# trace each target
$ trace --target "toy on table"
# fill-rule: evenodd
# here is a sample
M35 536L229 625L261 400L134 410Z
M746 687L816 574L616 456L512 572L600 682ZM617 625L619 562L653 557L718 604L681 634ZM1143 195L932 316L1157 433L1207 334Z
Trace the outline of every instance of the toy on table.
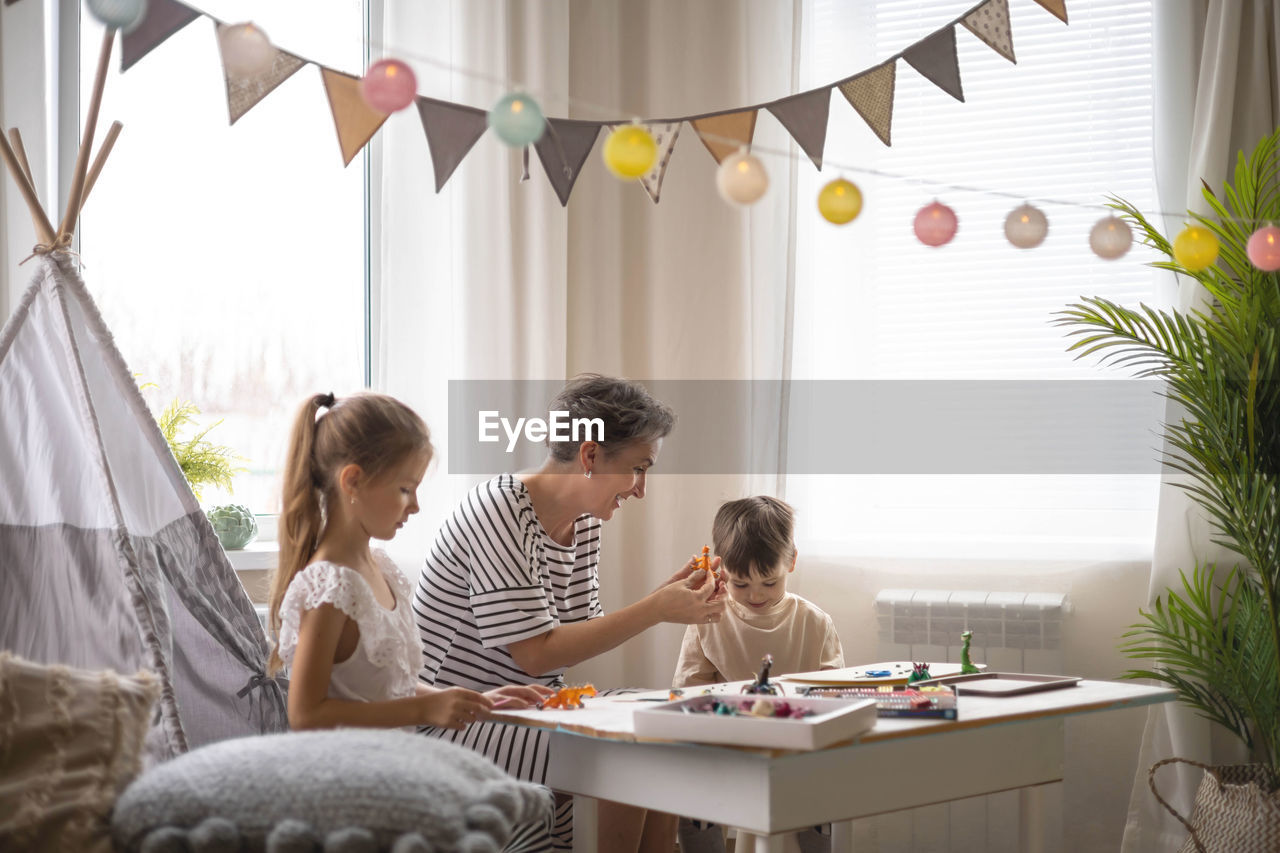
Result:
M961 665L961 674L976 674L980 672L979 668L972 663L970 649L972 637L972 630L966 630L962 632Z
M720 716L741 716L786 719L802 719L813 715L813 711L790 703L783 699L734 700L730 699L721 700L717 698L695 702L683 706L679 709L686 714L710 714Z
M780 686L769 682L769 673L773 660L771 654L766 654L763 658L760 672L756 680L752 683L742 687L741 692L746 694L779 695L783 692Z
M931 678L928 668L929 664L926 662L913 662L912 667L912 673L908 676L907 683L912 684L918 681L926 680Z
M588 684L578 687L568 687L560 689L554 694L544 699L538 704L539 709L562 709L566 710L579 709L583 707L582 697L596 697L597 692L593 685Z

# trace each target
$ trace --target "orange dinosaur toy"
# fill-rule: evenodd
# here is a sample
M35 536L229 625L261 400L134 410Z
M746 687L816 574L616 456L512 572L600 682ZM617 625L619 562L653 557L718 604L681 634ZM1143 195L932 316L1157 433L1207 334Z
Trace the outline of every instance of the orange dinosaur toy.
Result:
M593 685L588 684L580 687L567 687L561 689L551 696L543 700L539 705L539 709L579 709L583 707L582 697L596 697L597 692Z
M707 572L713 584L719 580L719 575L711 567L709 552L709 546L704 545L700 555L697 560L696 569L701 569Z

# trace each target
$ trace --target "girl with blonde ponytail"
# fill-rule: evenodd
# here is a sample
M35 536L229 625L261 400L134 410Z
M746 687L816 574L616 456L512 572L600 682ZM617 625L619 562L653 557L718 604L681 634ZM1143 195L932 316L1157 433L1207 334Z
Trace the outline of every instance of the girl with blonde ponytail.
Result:
M404 404L386 395L364 393L338 399L331 394L314 395L303 404L292 427L284 480L279 531L280 555L270 592L270 624L276 640L269 663L271 674L290 664L289 721L294 730L341 726L403 727L427 725L459 730L486 716L497 700L516 709L537 703L550 691L526 686L503 687L483 693L459 687L434 688L418 682L423 656L411 603L412 589L386 552L369 547L371 538L389 540L418 508L417 490L433 455L429 433L422 419Z

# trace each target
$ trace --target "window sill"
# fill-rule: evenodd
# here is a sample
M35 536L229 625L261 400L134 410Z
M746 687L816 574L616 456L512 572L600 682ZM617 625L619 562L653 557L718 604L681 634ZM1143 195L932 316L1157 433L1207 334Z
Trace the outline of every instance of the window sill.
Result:
M278 562L278 543L274 541L255 541L242 549L223 550L253 603L262 605L268 601L270 577Z

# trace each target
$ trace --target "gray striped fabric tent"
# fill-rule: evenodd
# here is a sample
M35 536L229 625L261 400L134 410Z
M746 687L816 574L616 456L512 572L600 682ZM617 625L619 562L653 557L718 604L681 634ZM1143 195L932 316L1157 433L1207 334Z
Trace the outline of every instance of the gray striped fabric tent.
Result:
M284 694L278 682L264 677L268 643L256 614L158 428L68 253L36 255L34 278L0 334L0 647L32 660L129 673L145 668L158 674L164 691L147 740L147 757L155 762L221 738L286 729Z

